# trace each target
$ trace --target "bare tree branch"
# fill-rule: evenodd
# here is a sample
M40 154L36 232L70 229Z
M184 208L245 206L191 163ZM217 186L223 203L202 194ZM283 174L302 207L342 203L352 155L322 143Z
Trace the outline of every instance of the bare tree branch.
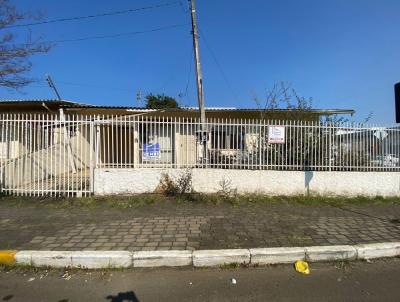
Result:
M301 109L306 110L312 108L312 98L306 98L301 96L297 94L296 90L292 88L290 84L286 82L281 81L279 82L275 82L271 88L267 90L264 100L262 102L259 98L255 97L253 99L260 110L261 119L265 119L266 112L270 110L283 109ZM290 112L287 113L290 114Z
M0 0L0 86L12 89L18 90L35 81L35 80L28 75L31 69L32 65L29 59L32 56L39 53L45 53L49 51L53 45L42 43L40 37L33 40L31 32L26 35L24 43L20 43L17 39L18 37L11 32L6 31L6 27L17 23L22 20L30 20L39 18L42 16L35 16L18 12L15 6L11 4L9 0Z

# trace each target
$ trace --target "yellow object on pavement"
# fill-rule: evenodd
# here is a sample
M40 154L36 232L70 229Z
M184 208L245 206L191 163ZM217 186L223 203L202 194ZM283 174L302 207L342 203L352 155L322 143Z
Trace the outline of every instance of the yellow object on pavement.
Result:
M0 250L0 265L10 265L14 264L15 260L15 257L16 251L12 250Z
M295 262L295 268L297 272L308 275L310 272L309 266L307 262L299 260Z

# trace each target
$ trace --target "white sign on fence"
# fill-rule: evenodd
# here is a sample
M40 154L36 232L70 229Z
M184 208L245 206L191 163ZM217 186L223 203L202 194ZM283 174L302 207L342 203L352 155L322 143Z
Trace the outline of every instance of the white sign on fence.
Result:
M375 137L376 137L381 140L385 139L388 135L388 133L384 130L378 130L374 133Z
M268 129L268 143L279 144L284 144L285 142L285 126L269 126Z

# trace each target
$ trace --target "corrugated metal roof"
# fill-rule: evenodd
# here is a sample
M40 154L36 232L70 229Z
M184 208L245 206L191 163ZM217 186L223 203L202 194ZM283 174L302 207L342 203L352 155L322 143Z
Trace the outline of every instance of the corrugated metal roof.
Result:
M207 107L204 109L209 110L236 110L239 108L233 107ZM186 106L182 107L179 109L188 110L199 110L199 107L184 107Z
M225 107L205 107L206 111L254 111L259 112L257 111L280 112L305 112L303 111L319 114L354 114L356 110L350 109L286 109L282 108L272 109L265 109L267 110L256 108L247 108ZM198 107L183 107L179 109L173 109L176 110L184 110L195 111L199 110Z
M58 103L62 102L74 104L80 104L77 102L67 100L51 99L0 99L0 103L23 103L44 102L51 102Z
M90 105L82 104L74 105L76 104L71 105L67 104L60 107L67 108L75 108L79 109L80 108L84 109L86 108L91 109L89 108L98 109L118 109L132 111L159 111L156 109L149 109L141 107L133 107L121 106L117 106L97 105Z
M97 105L88 104L71 101L67 100L49 99L19 99L13 100L9 99L1 100L0 98L0 104L30 104L39 103L56 104L60 106L60 108L77 108L108 109L114 109L125 110L135 112L153 112L160 111L164 112L169 111L198 111L198 107L187 107L167 109L151 109L140 107L119 106ZM354 114L356 110L348 109L283 109L267 109L266 112L307 112L324 115L343 114ZM256 112L263 111L263 109L251 108L222 107L205 107L206 111L211 112L237 111L242 112Z
M0 99L0 104L34 104L38 103L55 104L75 105L84 106L91 106L88 104L78 103L78 102L66 100L52 99L18 99L14 100L10 99Z
M15 102L51 102L60 102L60 100L56 99L0 99L0 102L5 103L10 102L8 103ZM63 101L62 99L61 101Z

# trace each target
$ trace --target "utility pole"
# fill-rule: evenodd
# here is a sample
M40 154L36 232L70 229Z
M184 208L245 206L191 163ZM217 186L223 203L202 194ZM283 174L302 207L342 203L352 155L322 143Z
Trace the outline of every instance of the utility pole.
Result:
M138 90L136 95L137 107L141 107L142 94L141 90Z
M201 133L198 134L198 138L200 142L203 147L203 162L207 162L207 143L208 137L206 125L205 109L204 102L203 82L200 61L198 36L197 23L195 4L195 0L189 0L190 10L191 11L192 29L193 42L195 62L196 68L196 79L197 87L198 103L200 115L201 129Z
M62 100L61 99L60 95L56 87L55 86L53 81L51 77L49 76L51 75L46 75L46 79L48 84L50 88L52 88L55 93L57 96L58 100Z

